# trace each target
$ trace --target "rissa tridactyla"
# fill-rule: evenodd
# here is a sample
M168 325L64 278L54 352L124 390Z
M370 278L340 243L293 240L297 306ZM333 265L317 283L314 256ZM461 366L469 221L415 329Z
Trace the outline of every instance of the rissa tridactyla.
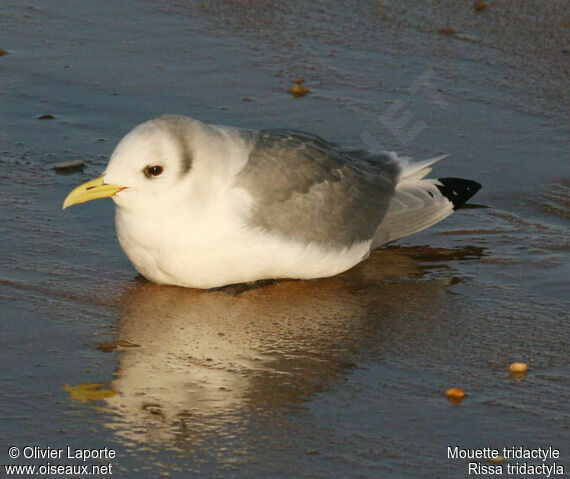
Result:
M479 183L455 178L426 179L431 165L443 157L415 163L388 152L379 153L343 150L314 135L290 130L248 130L210 125L182 116L167 115L141 124L124 137L116 148L103 175L76 188L65 199L63 207L99 198L112 197L116 204L116 228L119 242L136 269L149 280L159 283L204 288L271 278L314 278L331 276L347 270L368 257L371 250L431 226L448 216L480 188Z

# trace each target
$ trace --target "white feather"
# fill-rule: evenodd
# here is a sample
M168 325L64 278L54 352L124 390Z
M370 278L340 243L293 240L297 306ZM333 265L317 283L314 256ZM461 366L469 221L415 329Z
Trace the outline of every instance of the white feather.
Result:
M375 233L372 245L372 249L420 231L429 227L440 221L453 213L453 203L446 198L436 186L439 182L435 179L423 179L431 170L430 166L449 155L443 155L438 157L418 162L411 163L406 158L402 163L402 170L395 190L395 194L390 203L387 213Z
M402 168L399 181L405 181L420 180L429 174L433 170L428 167L450 155L445 154L438 157L435 157L427 160L415 162L410 162L410 159L406 157L400 157L400 164Z

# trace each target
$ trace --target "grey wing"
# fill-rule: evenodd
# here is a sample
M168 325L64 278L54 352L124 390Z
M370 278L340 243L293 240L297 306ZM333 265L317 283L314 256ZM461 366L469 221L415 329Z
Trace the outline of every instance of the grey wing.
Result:
M237 184L248 189L255 201L255 207L248 221L251 227L259 227L288 238L330 245L347 247L358 241L371 239L385 214L394 192L399 166L392 161L374 161L344 152L316 136L299 132L284 130L268 130L259 132L248 162L237 178Z

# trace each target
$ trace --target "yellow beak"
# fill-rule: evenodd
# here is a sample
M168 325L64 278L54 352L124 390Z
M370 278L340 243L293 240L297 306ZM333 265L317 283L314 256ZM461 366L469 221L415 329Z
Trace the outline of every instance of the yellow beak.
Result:
M71 191L65 199L63 205L63 210L70 206L101 198L111 197L120 191L127 188L126 187L112 184L105 184L102 176L82 184Z

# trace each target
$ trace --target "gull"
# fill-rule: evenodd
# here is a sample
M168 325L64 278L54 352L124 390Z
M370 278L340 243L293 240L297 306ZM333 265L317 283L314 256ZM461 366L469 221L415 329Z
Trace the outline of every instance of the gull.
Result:
M479 190L480 185L473 181L455 178L426 179L433 164L447 155L417 162L393 153L343 149L312 134L291 130L252 130L210 125L185 116L165 115L138 125L118 143L102 176L78 186L64 200L63 207L110 196L116 205L115 224L120 245L138 272L152 282L205 289L266 279L304 279L328 277L344 272L367 258L373 249L427 228L447 217Z

